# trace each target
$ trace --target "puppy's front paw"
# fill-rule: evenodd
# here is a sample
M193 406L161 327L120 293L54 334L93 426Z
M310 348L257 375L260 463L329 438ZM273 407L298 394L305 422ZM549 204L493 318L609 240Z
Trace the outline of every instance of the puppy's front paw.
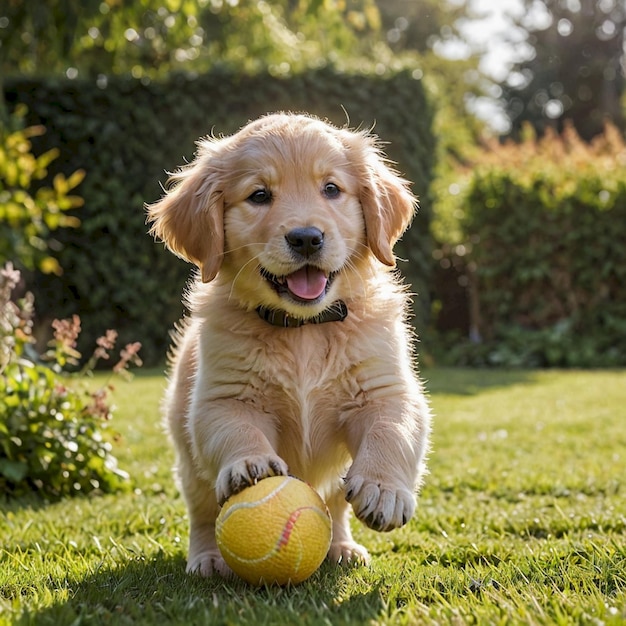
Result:
M235 574L226 563L217 548L211 549L195 554L190 554L188 560L186 571L187 573L196 574L206 577L217 575L227 579L235 578Z
M288 475L288 466L280 457L272 455L257 455L243 459L225 467L219 472L216 484L216 496L220 506L231 496L254 484L260 480L269 476Z
M370 480L359 474L347 476L345 483L346 500L351 503L356 516L369 527L377 531L390 531L407 523L411 518L415 509L415 498L412 492L403 487L399 488L393 484Z
M332 541L327 557L330 562L344 565L354 563L360 563L366 565L370 563L370 556L365 547L351 540L337 542Z

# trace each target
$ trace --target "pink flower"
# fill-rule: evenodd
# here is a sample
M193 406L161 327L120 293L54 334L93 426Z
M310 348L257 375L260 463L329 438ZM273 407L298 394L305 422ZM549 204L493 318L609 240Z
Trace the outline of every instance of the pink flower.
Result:
M120 355L120 361L114 366L113 371L118 373L127 368L130 363L139 367L142 365L142 361L138 354L141 347L141 342L134 342L126 345L124 349L121 350Z
M97 347L94 352L94 359L108 359L109 357L108 350L113 349L118 335L117 331L110 329L106 331L104 336L99 337L96 341Z
M76 346L76 341L81 331L81 323L79 315L74 314L71 319L60 320L56 319L51 323L54 330L54 339L62 345L73 348Z

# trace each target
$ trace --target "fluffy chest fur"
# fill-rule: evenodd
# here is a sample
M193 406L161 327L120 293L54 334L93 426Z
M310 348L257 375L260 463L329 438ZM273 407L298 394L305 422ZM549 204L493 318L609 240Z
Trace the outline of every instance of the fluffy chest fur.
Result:
M211 420L211 406L226 400L235 400L249 406L258 417L256 425L261 427L292 472L316 484L324 482L319 475L328 472L334 473L348 462L346 426L357 412L372 399L406 395L406 374L411 371L409 341L404 322L404 295L389 274L387 282L367 290L367 305L359 299L349 301L349 314L345 321L305 325L298 328L277 328L260 319L254 312L244 311L225 296L225 290L218 284L198 286L195 291L196 320L192 331L202 353L197 374L195 397L200 398L207 410L191 413L201 420Z

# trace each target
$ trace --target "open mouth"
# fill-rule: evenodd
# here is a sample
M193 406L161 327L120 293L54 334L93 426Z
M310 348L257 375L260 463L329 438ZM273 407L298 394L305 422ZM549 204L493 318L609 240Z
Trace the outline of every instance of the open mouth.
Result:
M288 275L279 277L262 268L260 272L264 279L269 282L278 294L282 296L289 296L294 300L301 303L313 304L319 302L327 292L336 274L335 272L327 273L317 267L310 265L306 265L298 270Z

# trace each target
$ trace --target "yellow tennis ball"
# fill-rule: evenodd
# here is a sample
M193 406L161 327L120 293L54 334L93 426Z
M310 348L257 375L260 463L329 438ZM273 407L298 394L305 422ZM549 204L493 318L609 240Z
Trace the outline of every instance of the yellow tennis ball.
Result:
M253 585L299 583L311 576L318 568L328 553L332 536L330 515L322 498L306 483L293 477L276 476L266 478L230 497L223 506L216 521L216 537L218 546L225 561L236 574Z

